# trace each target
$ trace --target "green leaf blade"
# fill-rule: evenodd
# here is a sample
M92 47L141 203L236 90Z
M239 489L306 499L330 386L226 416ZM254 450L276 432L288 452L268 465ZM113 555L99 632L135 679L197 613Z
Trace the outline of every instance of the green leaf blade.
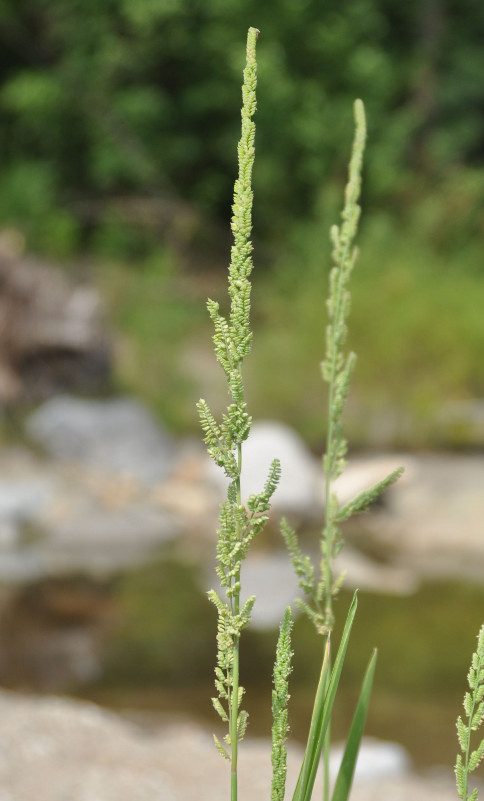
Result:
M370 660L363 680L362 687L355 711L342 760L336 781L331 801L347 801L350 792L362 737L367 715L376 664L377 653L375 649Z
M355 591L348 613L343 632L331 675L328 682L329 662L329 640L326 647L321 674L316 695L307 746L300 775L292 801L310 801L326 733L330 720L351 631L357 607L357 595Z

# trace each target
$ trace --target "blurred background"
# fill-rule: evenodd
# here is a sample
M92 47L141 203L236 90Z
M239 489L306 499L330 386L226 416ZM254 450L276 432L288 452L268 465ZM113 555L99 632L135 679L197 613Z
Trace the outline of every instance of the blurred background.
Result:
M247 397L254 419L279 422L269 433L305 479L297 502L281 493L276 506L301 523L303 540L313 550L321 504L316 471L325 438L325 398L318 365L324 353L325 299L330 259L329 226L338 220L353 131L352 102L358 96L365 102L368 126L358 264L354 274L349 343L360 357L345 419L352 448L352 479L342 492L365 485L390 463L406 463L406 478L355 528L348 530L348 583L362 586L361 620L348 670L346 699L354 699L362 661L373 644L382 649L370 734L405 743L418 767L450 762L467 665L484 612L482 521L484 465L484 266L484 6L477 0L352 0L348 2L305 0L103 0L1 0L0 7L0 365L1 436L0 477L1 681L6 688L77 693L126 711L143 721L180 710L212 721L210 707L215 621L203 593L212 581L217 505L222 492L202 453L195 404L201 395L219 412L227 402L224 381L212 353L205 297L225 302L230 211L240 120L240 89L248 25L260 28L254 224L253 350L246 368ZM268 689L275 632L284 599L247 637L247 681L254 734L267 734ZM319 645L302 621L296 634L294 735L304 737ZM271 571L281 557L275 521L257 548L248 576L262 596L282 583ZM337 736L351 713L343 703Z

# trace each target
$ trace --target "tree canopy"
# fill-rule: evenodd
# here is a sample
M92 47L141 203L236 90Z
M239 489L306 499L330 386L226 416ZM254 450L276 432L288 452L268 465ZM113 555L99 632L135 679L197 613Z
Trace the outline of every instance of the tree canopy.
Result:
M79 246L96 226L93 202L105 209L113 197L142 196L192 204L209 218L227 217L234 175L233 155L238 129L239 87L246 29L252 24L262 31L259 49L258 163L255 178L259 230L274 234L290 218L305 215L313 207L323 184L341 179L347 154L340 144L351 137L351 102L356 96L365 100L370 128L366 186L367 202L387 202L396 187L435 179L450 165L480 167L484 156L484 5L478 0L412 0L397 4L390 0L274 0L103 0L1 0L0 5L0 220L40 231L46 214L55 209L53 240L68 250Z

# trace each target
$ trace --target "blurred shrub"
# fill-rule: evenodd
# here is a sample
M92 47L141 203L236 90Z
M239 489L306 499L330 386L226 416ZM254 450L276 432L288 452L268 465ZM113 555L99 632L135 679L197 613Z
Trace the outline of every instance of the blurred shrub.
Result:
M197 327L206 325L203 304L186 290L186 281L176 268L176 258L168 251L153 251L150 257L137 261L137 269L133 271L129 265L110 261L99 266L95 275L96 281L107 304L109 315L118 334L116 364L118 389L122 391L134 391L148 403L163 420L174 428L186 429L198 424L193 398L196 392L184 367L183 351Z
M452 219L445 198L432 194L397 220L393 214L382 209L363 225L359 245L362 252L354 273L350 343L366 356L358 361L347 413L354 443L379 440L375 428L387 415L401 417L389 425L388 440L417 445L430 444L435 434L431 424L442 401L484 395L482 300L484 289L481 241L476 232L482 222L471 201L468 214ZM320 424L323 395L318 363L322 356L326 321L323 304L326 296L330 249L324 222L314 219L292 228L289 244L268 273L260 278L256 296L257 344L250 363L251 387L262 417L277 410L279 415L297 427L313 443ZM324 204L321 213L328 224L336 214ZM482 182L472 183L475 196L482 191ZM403 423L409 414L411 425Z
M344 6L334 0L322 4L316 0L246 0L168 0L164 2L116 0L102 3L76 0L4 0L0 5L0 167L4 177L13 163L48 172L50 185L45 197L46 205L73 216L83 228L83 244L89 243L94 221L86 220L85 203L131 193L184 199L212 218L228 215L233 179L233 152L237 138L240 71L244 59L242 40L247 27L255 24L263 31L259 49L260 111L258 118L258 159L255 177L257 232L275 238L293 218L304 218L314 206L322 184L341 176L346 157L340 144L351 136L351 100L362 95L370 121L366 189L367 215L375 202L389 199L414 176L425 183L453 164L457 176L459 165L481 166L484 149L481 109L484 99L482 37L484 33L484 6L474 0L427 0L396 5L388 0L356 0ZM35 211L26 204L21 214L28 233ZM33 235L33 247L51 247ZM120 235L112 230L117 249ZM94 248L107 237L91 241Z

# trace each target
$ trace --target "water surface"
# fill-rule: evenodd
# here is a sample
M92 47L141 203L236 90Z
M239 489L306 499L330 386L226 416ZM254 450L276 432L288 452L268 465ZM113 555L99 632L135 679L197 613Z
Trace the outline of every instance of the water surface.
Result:
M478 631L484 619L484 586L459 582L437 582L425 584L412 596L398 597L360 591L359 606L342 678L333 731L335 739L345 736L364 670L373 648L378 647L378 663L367 729L369 735L400 742L408 749L417 767L454 763L456 750L455 722L466 686L466 674ZM201 720L210 732L219 725L209 699L214 692L212 681L215 656L215 613L201 588L198 568L170 557L119 580L115 589L118 623L107 644L104 677L84 692L83 696L134 714L142 721L156 723L164 713L182 713ZM270 735L270 683L277 631L246 631L243 635L241 655L242 681L247 690L245 705L250 714L250 733L255 736ZM294 669L292 675L290 717L292 736L304 742L320 665L322 643L306 620L298 619L294 632ZM336 614L342 625L351 596L343 591L337 601Z

